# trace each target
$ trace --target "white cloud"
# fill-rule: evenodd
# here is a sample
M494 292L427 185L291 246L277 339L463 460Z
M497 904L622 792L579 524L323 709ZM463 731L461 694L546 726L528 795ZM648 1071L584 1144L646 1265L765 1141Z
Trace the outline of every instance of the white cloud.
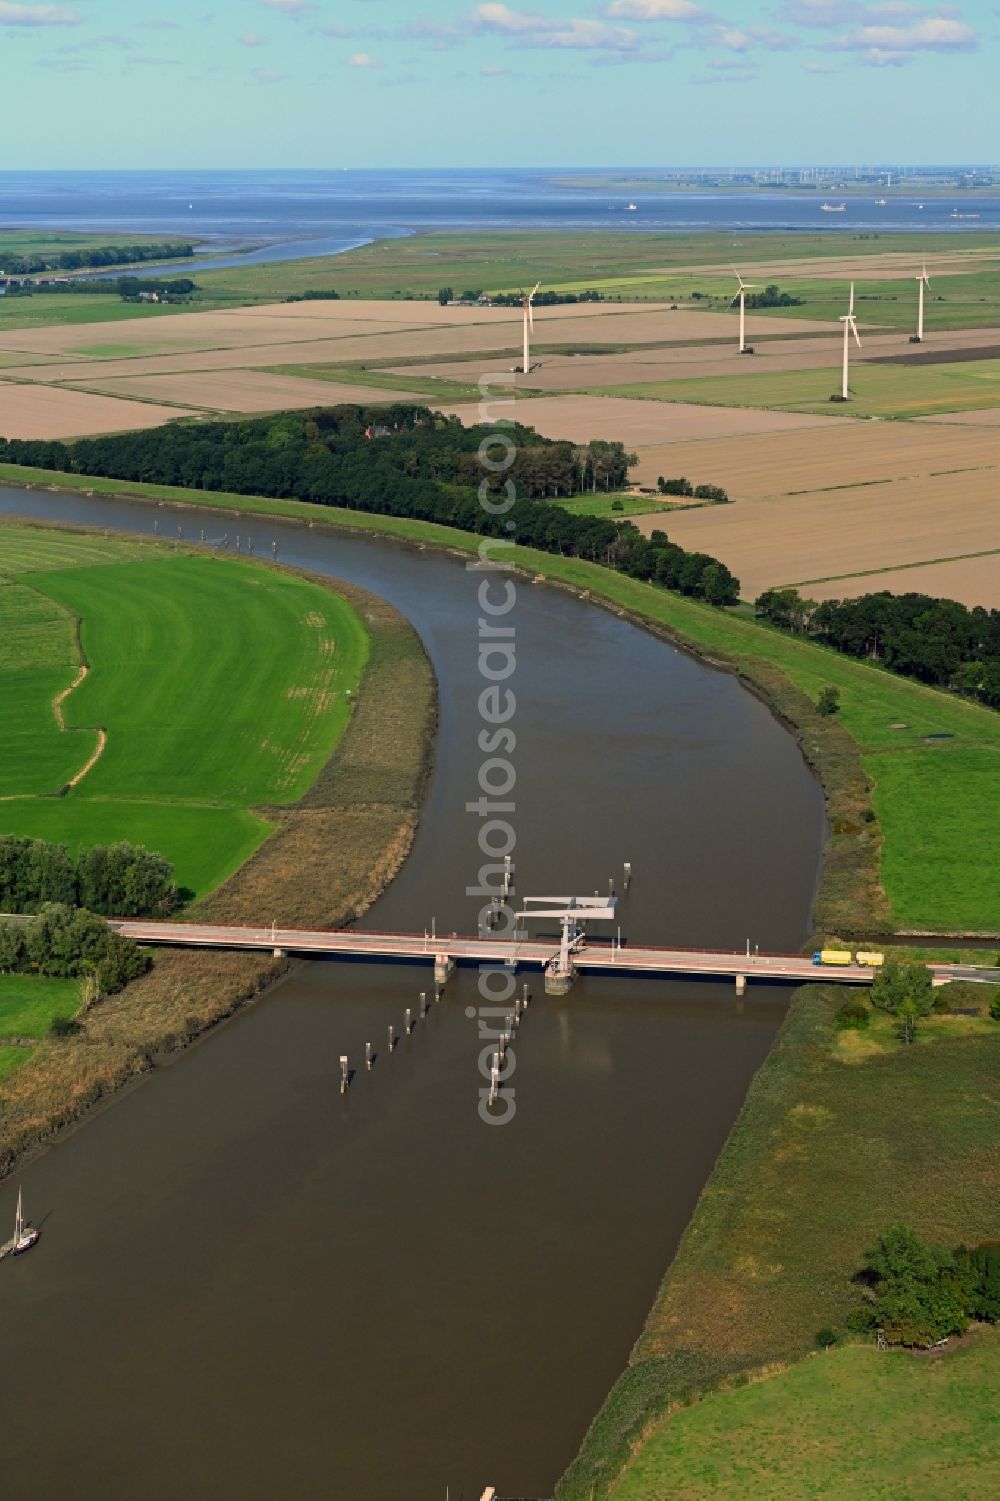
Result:
M788 0L779 13L782 19L804 27L836 27L851 24L898 20L921 15L922 9L908 0L878 0L870 5L856 0Z
M949 17L938 16L924 19L905 26L889 25L864 25L842 37L836 39L830 44L839 50L858 51L877 51L884 54L896 54L920 51L941 51L974 50L978 45L979 38L973 29L961 22Z
M501 3L485 3L477 6L471 18L475 31L500 33L517 39L519 44L525 47L586 50L597 49L619 52L636 51L640 45L637 35L626 28L608 25L602 21L573 18L552 18L533 13L517 11Z
M802 66L805 71L814 74L831 74L836 70L825 64L817 62L805 62Z
M302 14L313 8L311 0L260 0L260 4L266 8L295 16Z
M365 52L360 52L353 55L349 60L349 66L353 68L370 69L377 69L383 67L382 63Z
M743 53L758 47L770 51L783 51L793 49L797 44L794 40L781 33L762 27L753 26L743 29L730 28L719 25L714 28L714 43L730 50Z
M252 76L255 82L262 85L272 85L287 80L288 74L264 67L253 69Z
M240 41L243 46L254 48L265 45L265 39L257 33L251 32L241 34Z
M77 12L50 5L28 5L0 0L0 25L18 27L41 27L79 24L82 18Z
M612 0L603 7L602 13L608 18L639 21L672 20L693 21L705 18L706 12L688 0Z

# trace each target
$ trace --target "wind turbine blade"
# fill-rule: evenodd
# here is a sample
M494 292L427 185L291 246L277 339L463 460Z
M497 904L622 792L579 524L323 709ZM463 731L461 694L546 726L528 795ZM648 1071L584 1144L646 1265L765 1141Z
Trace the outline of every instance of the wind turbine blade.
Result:
M850 320L850 326L859 349L862 345L857 328L856 322L852 316Z
M853 280L850 285L849 316L853 317L854 311L855 288Z
M533 317L533 307L530 301L529 301L527 309L528 313L529 328L533 331L534 324Z

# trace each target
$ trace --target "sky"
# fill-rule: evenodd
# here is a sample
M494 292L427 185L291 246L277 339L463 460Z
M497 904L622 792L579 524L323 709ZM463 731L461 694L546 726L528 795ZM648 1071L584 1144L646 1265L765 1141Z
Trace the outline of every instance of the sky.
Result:
M1000 60L1000 3L924 4L901 0L586 0L524 0L524 5L454 0L141 0L0 0L0 51L7 169L426 167L624 167L989 162L1000 155L996 77Z

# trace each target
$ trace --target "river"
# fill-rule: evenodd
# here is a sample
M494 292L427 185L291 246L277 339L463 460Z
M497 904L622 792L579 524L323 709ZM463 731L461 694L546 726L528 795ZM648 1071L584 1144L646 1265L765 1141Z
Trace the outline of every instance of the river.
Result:
M23 1169L25 1203L44 1236L36 1253L0 1268L0 1408L5 1430L3 1495L170 1501L182 1495L429 1501L475 1497L490 1482L504 1495L548 1496L631 1349L706 1177L783 1015L788 993L752 984L743 1004L723 985L586 978L563 999L536 997L516 1042L516 1117L501 1130L480 1122L475 972L463 970L390 1060L380 1044L430 981L422 968L303 962L260 1003L111 1103ZM623 929L633 941L796 948L806 936L824 828L821 792L788 734L739 684L608 613L557 590L517 583L517 861L519 895L603 889L629 859L636 877L623 907ZM391 600L420 631L439 678L441 718L435 770L411 858L365 921L377 928L473 929L478 820L464 809L478 794L477 578L451 556L255 518L258 553L276 539L282 561L356 583ZM0 489L0 510L134 531L235 532L231 521L122 501ZM337 1056L360 1062L367 1039L384 1055L340 1097ZM0 1188L0 1226L13 1216L17 1180Z

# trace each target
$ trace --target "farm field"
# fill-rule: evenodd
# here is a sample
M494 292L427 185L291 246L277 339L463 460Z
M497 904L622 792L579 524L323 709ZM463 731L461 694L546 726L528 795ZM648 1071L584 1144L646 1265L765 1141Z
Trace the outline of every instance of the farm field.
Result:
M246 413L314 407L363 400L388 402L414 400L413 394L401 389L377 390L364 393L347 384L334 384L272 372L240 369L221 372L197 372L99 381L92 389L136 400L168 402L180 407L223 412Z
M953 597L973 603L1000 605L1000 565L975 554L995 554L1000 543L997 521L997 470L985 469L958 475L927 476L796 494L737 499L731 505L679 512L669 519L668 533L679 545L721 557L740 579L744 597L751 600L767 587L794 584L809 598L836 597L874 591L880 571L898 569L889 587L897 593L919 588L905 564L933 565L936 560L953 559L948 565ZM708 477L709 467L690 468L686 452L677 467L694 478ZM644 516L635 523L647 535L657 524L657 518ZM814 580L829 580L813 589Z
M56 385L19 384L6 380L0 382L0 436L15 436L27 439L57 439L116 431L157 427L179 415L176 409L143 401L126 401L110 396L79 391Z
M121 837L158 849L174 863L179 884L198 895L212 889L265 839L271 825L253 809L293 803L308 788L345 728L351 710L346 691L356 692L368 651L366 628L345 601L316 585L234 559L177 554L167 550L6 526L0 529L0 610L9 595L18 629L0 660L5 672L0 831L64 840L74 847ZM89 675L80 678L73 623L77 617ZM24 598L24 590L37 605L33 614L16 610ZM20 662L21 649L30 649L30 667ZM75 780L66 796L54 796Z
M861 593L885 591L894 593L917 592L1000 610L1000 549L993 549L985 554L923 564L902 565L880 572L867 572L810 582L800 591L816 600L851 597Z
M582 395L554 395L545 397L518 396L512 412L518 422L534 428L543 435L583 443L595 438L623 441L629 449L656 444L687 443L696 439L739 437L797 431L849 420L786 412L639 401L622 396ZM447 405L444 409L470 423L478 419L478 405Z
M781 1036L756 1077L661 1288L626 1372L610 1396L558 1492L560 1501L588 1501L591 1495L658 1499L665 1455L692 1468L673 1470L677 1481L705 1486L713 1479L702 1435L717 1433L721 1495L811 1495L812 1464L841 1465L833 1495L900 1495L889 1486L865 1488L854 1462L870 1442L890 1457L897 1441L916 1446L919 1433L964 1433L957 1408L976 1404L975 1387L950 1392L950 1373L979 1348L984 1363L975 1381L992 1390L1000 1364L1000 1332L992 1331L938 1365L861 1346L805 1360L821 1327L840 1331L859 1294L851 1279L867 1246L888 1226L901 1220L938 1245L974 1244L996 1234L995 1204L1000 1164L989 1081L1000 1063L1000 1026L950 1016L928 1025L934 1039L908 1048L896 1039L845 1064L835 1014L843 999L836 987L816 985L796 991ZM720 1381L790 1361L803 1361L784 1375L741 1390L759 1414L761 1437L774 1431L783 1383L790 1383L789 1414L798 1420L779 1452L787 1465L770 1481L752 1428L728 1405L740 1392L714 1394L648 1428L649 1421L682 1393L708 1392ZM884 1421L846 1421L841 1403L861 1403L866 1386ZM740 1448L713 1425L719 1420L735 1423L747 1461L741 1492L731 1465ZM846 1388L824 1400L830 1360L847 1362ZM959 1482L945 1480L945 1490L903 1493L943 1497L966 1493ZM899 1388L896 1380L927 1384ZM649 1444L632 1445L646 1431Z
M726 407L749 407L822 414L845 414L855 417L906 418L1000 405L1000 359L923 365L855 363L851 367L849 403L831 401L831 394L840 390L838 369L787 371L708 379L688 379L633 384L625 388L609 388L605 393L653 400L701 403Z
M749 1493L787 1501L820 1494L866 1501L875 1496L905 1496L910 1501L949 1501L959 1495L971 1501L995 1495L1000 1487L1000 1428L992 1396L1000 1369L1000 1335L990 1329L942 1360L917 1360L906 1354L883 1355L857 1345L831 1351L736 1391L718 1394L670 1417L655 1430L621 1482L612 1489L613 1501L658 1501L667 1494L682 1495L686 1501L742 1501Z

